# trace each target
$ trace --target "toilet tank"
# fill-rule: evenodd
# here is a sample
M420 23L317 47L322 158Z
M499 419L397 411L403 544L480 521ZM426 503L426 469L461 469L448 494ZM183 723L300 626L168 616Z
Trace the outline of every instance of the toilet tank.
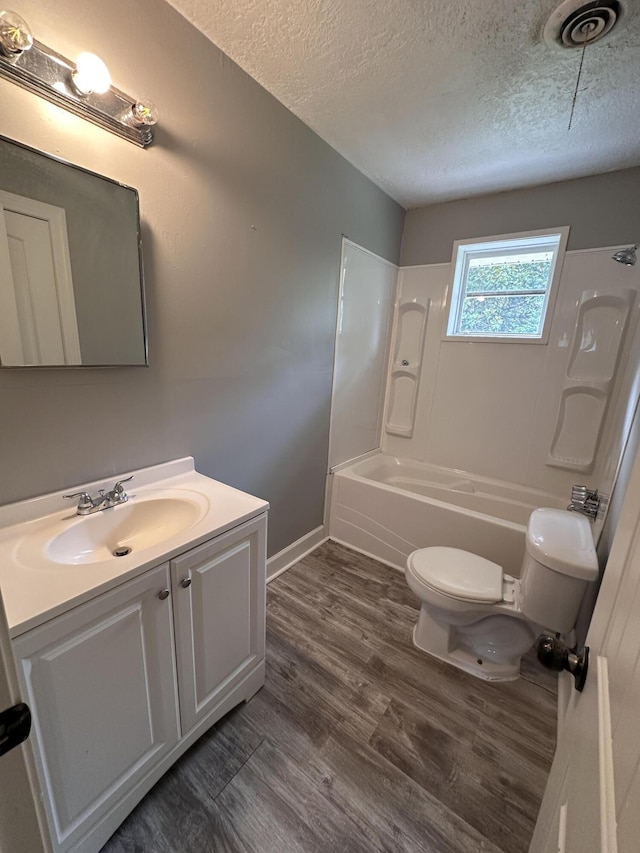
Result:
M523 614L531 621L554 632L567 633L574 627L587 584L596 580L598 573L598 563L590 522L586 516L564 510L541 508L531 514L527 528L526 545L521 577L520 607Z

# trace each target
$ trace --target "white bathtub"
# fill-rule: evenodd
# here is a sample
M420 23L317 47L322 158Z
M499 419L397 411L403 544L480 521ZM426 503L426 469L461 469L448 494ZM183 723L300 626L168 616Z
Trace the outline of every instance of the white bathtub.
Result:
M329 534L332 538L403 571L409 553L417 548L436 545L460 548L480 555L499 564L511 575L520 576L526 526L531 510L541 506L564 508L567 502L551 494L509 483L480 477L463 472L381 454L372 457L336 471L332 476Z

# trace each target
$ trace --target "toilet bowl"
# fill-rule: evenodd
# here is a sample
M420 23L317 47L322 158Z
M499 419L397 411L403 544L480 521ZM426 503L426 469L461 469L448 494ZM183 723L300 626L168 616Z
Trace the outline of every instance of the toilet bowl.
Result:
M590 522L586 517L562 510L542 508L531 513L527 529L525 554L520 579L506 574L501 566L472 553L458 549L438 546L419 549L409 555L405 573L408 585L421 601L420 615L413 633L414 644L424 652L486 680L513 680L519 676L522 655L530 649L537 635L544 630L564 634L572 631L587 585L598 577L598 565Z

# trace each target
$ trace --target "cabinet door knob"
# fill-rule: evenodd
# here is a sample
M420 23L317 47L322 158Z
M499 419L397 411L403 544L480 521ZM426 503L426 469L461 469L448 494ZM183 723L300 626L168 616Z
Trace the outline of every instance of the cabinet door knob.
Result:
M165 600L169 597L170 593L168 589L165 589L160 592L159 592L158 596L160 600Z
M190 586L192 581L190 577L185 577L181 582L181 586L186 589Z

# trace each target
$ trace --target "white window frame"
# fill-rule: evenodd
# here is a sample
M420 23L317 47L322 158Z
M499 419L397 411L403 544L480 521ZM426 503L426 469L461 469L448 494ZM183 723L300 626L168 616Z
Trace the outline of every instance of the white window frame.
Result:
M490 237L480 240L476 238L456 241L453 246L452 263L452 279L445 302L445 327L442 339L446 341L467 342L547 344L551 325L569 232L569 226ZM540 336L529 336L502 334L466 335L453 331L458 325L465 293L465 284L469 261L475 257L491 257L528 251L553 251L549 286L546 288L542 330ZM501 295L511 295L507 292Z

